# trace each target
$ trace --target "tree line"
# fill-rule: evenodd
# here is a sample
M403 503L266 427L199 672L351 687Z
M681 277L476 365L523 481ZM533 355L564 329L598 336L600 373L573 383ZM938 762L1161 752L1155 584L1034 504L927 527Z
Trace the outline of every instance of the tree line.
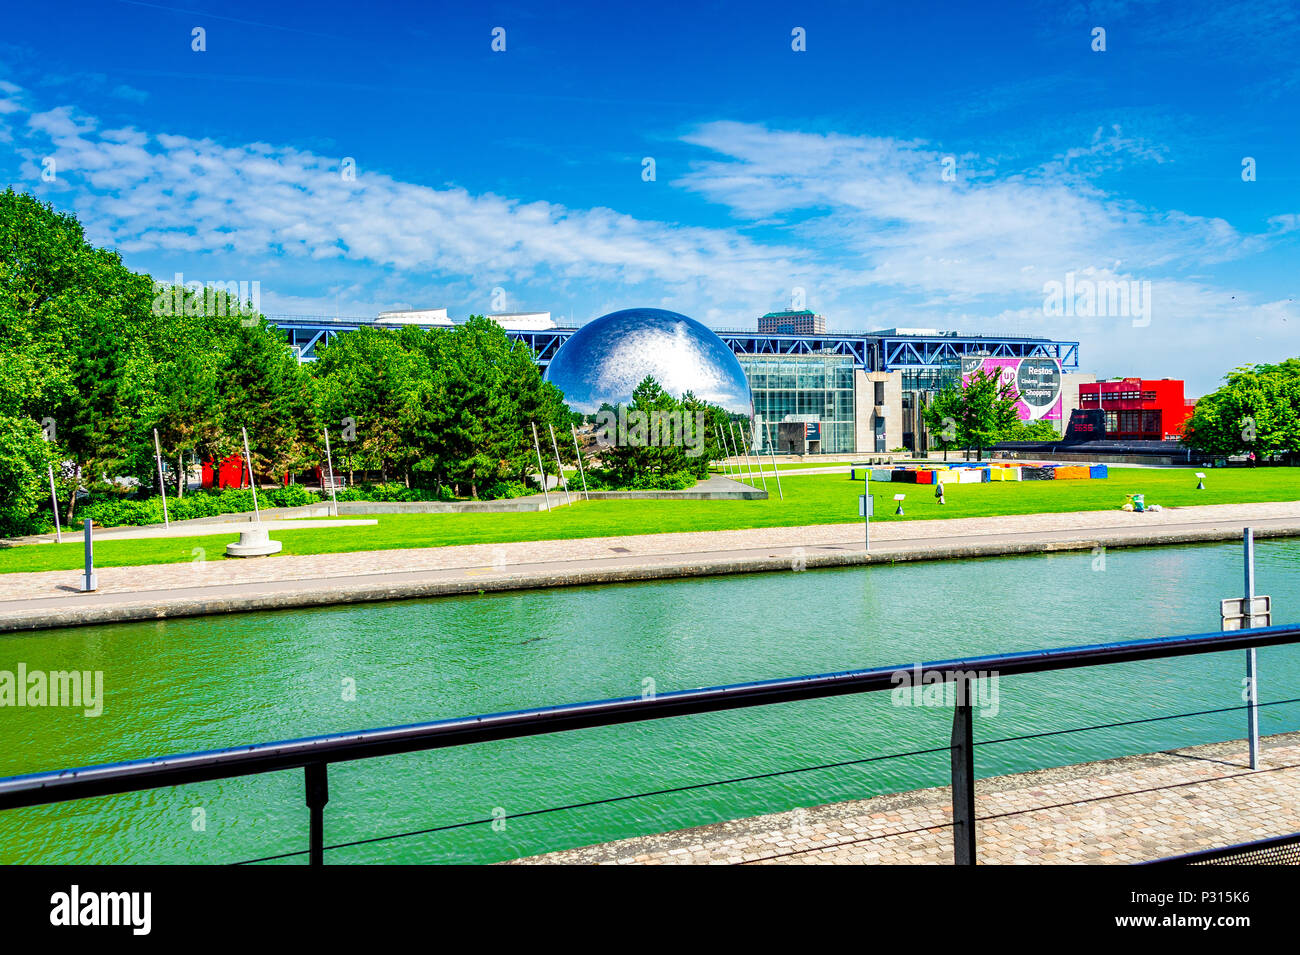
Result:
M749 416L730 414L722 408L699 398L689 391L677 399L649 375L636 386L627 405L604 404L591 421L590 433L600 465L593 478L601 486L629 488L685 488L708 476L710 462L730 457L735 449L742 452L752 444Z
M1281 456L1288 459L1300 454L1300 358L1289 358L1279 362L1242 366L1226 374L1223 386L1197 400L1192 416L1184 423L1181 440L1188 448L1212 455L1242 455L1253 452L1260 456ZM1018 396L1012 384L982 370L938 393L924 409L923 420L940 445L980 451L1001 441L1052 441L1058 437L1048 421L1020 422L1014 406Z
M1289 358L1277 364L1262 363L1240 367L1228 373L1222 386L1214 392L1198 399L1192 415L1184 426L1184 443L1196 450L1215 455L1238 455L1253 452L1260 456L1280 454L1294 456L1300 453L1300 358Z
M395 480L473 497L516 493L536 466L530 423L568 429L570 414L558 389L543 381L528 349L481 315L451 329L364 330L335 337L312 366L300 364L283 335L250 305L223 289L170 288L126 267L117 253L90 245L77 218L10 188L0 195L0 535L36 532L48 528L49 466L54 465L61 512L69 522L75 515L79 491L107 479L129 477L156 489L153 430L182 495L188 462L221 459L242 451L240 428L247 428L254 476L266 482L325 461L323 429L330 428L337 468L379 469Z

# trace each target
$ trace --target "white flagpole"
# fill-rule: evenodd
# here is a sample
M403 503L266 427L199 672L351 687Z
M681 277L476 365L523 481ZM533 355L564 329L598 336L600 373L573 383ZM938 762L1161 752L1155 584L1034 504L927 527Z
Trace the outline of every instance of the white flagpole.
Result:
M540 479L548 512L549 510L549 494L547 488L547 481L540 453L540 446L536 427L534 422L530 422L534 438L534 442L539 466Z
M53 514L56 527L56 542L62 543L60 520L59 515L59 504L55 487L55 483L53 465L51 464L48 469L53 509Z
M160 486L160 493L162 501L165 528L169 526L169 522L164 481L161 460L159 439L157 429L154 427L153 432L155 444L156 460Z
M335 488L336 482L334 471L332 465L332 456L328 432L328 428L323 429L327 452L327 457L328 477L331 495L333 516L338 517L336 490Z
M731 469L728 463L730 452L724 436L719 427L715 424L715 435L718 440L722 454L720 462L724 469L724 474L730 478L731 473Z
M589 495L585 479L585 474L582 462L581 453L576 435L576 430L571 422L571 433L573 437L579 470L583 485L584 499L589 500Z
M761 458L761 451L754 450L754 455L758 473L763 485L763 490L767 492L766 481ZM753 424L751 421L750 436L750 445L758 435L754 435Z
M548 427L552 441L557 463L558 475L556 479L564 483L566 503L571 505L571 498L567 482L563 477L562 464L558 451L558 446L553 427L549 422Z
M255 514L255 521L260 527L260 512L258 504L255 478L253 471L246 430L247 429L241 426L241 430L245 453L245 458L248 469L251 491L252 489Z
M767 443L769 450L769 454L777 483L780 499L783 500L783 491L781 485L779 474L779 470L774 455L774 449L768 434L766 419L763 424L765 444Z

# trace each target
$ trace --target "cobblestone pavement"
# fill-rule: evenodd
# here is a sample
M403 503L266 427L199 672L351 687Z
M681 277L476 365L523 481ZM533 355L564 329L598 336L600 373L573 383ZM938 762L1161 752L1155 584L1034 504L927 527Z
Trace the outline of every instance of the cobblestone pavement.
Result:
M1258 770L1251 772L1243 740L981 780L976 782L977 858L981 864L1088 864L1133 863L1300 831L1300 732L1266 738ZM950 792L945 787L797 810L520 859L517 864L950 864L952 856Z
M554 565L581 571L583 562L609 562L682 555L713 555L770 548L861 548L863 537L862 523L843 524L470 545L312 555L284 555L247 561L198 559L193 562L133 567L98 568L98 595L164 592L169 590L461 569L471 573L506 570L521 565ZM1120 510L882 523L871 525L872 547L883 551L995 537L1006 539L1057 532L1135 532L1202 523L1300 519L1300 502L1174 507L1158 513L1137 514ZM5 612L4 602L67 597L80 591L81 571L0 574L0 613Z

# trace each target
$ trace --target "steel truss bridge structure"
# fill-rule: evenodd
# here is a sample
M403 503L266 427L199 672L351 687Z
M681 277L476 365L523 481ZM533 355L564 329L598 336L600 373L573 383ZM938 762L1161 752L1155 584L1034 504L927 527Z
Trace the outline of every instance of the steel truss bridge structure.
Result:
M926 368L950 365L964 358L1046 358L1058 360L1063 371L1078 370L1078 343L1033 337L975 336L874 333L771 334L725 329L715 331L735 354L749 356L844 355L852 358L856 367L873 372L887 372L905 368ZM317 348L339 335L375 324L373 318L349 318L291 315L268 315L268 321L285 332L300 361L315 361ZM538 365L545 370L559 348L577 329L557 328L542 330L506 330L510 338L526 343L534 352Z

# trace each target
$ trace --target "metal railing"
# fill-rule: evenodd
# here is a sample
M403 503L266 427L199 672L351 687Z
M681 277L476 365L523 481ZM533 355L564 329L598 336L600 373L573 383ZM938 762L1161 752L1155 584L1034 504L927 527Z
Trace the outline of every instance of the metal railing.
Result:
M333 763L698 714L896 689L901 677L914 687L938 682L958 684L950 744L951 760L954 863L975 863L974 748L971 683L985 674L1000 677L1300 643L1300 625L1284 625L1221 633L1207 633L1031 651L788 678L664 693L648 698L621 698L453 719L34 774L0 779L0 810L303 768L309 815L309 863L324 863L324 808L329 800L328 765Z

